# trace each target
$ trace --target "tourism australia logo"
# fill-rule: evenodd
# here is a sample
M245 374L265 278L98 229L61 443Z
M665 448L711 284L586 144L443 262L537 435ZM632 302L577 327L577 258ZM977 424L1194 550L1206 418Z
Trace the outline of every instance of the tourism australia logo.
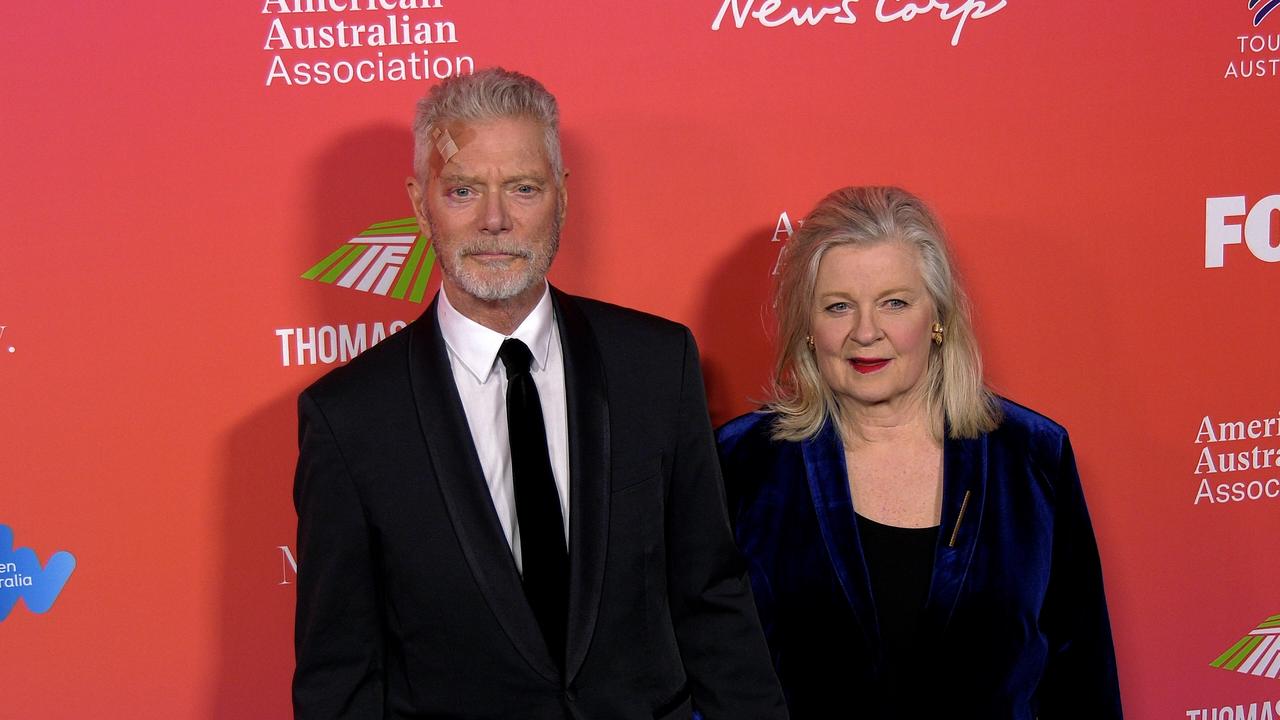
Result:
M1274 10L1280 5L1280 0L1248 0L1248 8L1254 11L1253 24L1256 27Z
M340 246L328 256L302 274L302 278L399 299L422 302L435 260L435 251L428 238L420 233L416 220L411 217L372 224Z
M1212 667L1276 679L1280 672L1280 613L1269 617L1210 663Z
M8 526L0 524L0 621L5 621L20 597L32 613L43 614L49 610L65 585L76 565L75 557L65 551L55 552L42 568L34 550L25 547L13 548L14 534Z

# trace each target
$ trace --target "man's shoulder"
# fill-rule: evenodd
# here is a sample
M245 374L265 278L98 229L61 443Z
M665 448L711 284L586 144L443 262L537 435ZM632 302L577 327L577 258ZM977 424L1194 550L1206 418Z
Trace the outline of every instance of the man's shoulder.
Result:
M684 332L685 326L675 321L647 312L592 298L557 292L558 302L574 304L589 320L613 323L661 332Z
M415 321L365 350L345 364L331 370L316 380L301 393L317 400L339 401L348 398L366 397L386 387L403 387L408 378L410 336L415 332L421 332L421 321Z
M566 312L578 311L604 347L622 344L634 347L638 343L678 343L682 346L690 333L687 327L677 322L646 312L591 298L572 295L557 291L556 300Z

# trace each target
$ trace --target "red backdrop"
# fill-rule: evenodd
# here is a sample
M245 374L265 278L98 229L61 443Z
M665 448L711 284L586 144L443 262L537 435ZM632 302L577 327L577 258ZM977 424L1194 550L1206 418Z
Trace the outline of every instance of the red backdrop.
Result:
M1276 379L1280 177L1280 13L1259 2L1089 3L857 0L831 6L723 0L587 3L410 2L412 9L336 9L357 3L271 0L263 3L16 3L0 21L0 522L43 563L57 550L74 554L77 566L49 611L37 614L21 599L0 622L1 717L287 718L292 664L294 397L359 342L419 314L425 305L300 276L372 224L410 215L402 181L410 170L412 105L433 79L396 79L396 68L430 77L498 64L538 76L560 97L571 206L553 281L568 290L652 311L689 324L701 343L715 421L749 409L767 380L771 345L765 315L772 268L787 228L829 190L848 184L900 184L930 200L951 232L995 389L1064 423L1072 433L1102 551L1126 708L1132 718L1182 718L1225 706L1280 714L1280 682L1223 653L1279 609L1276 447L1280 384ZM1222 467L1217 454L1244 452L1252 465ZM303 48L309 29L334 47Z

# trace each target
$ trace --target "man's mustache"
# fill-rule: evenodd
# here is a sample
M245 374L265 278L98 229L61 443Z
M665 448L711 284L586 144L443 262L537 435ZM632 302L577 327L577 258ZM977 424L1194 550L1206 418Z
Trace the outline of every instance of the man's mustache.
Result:
M529 248L521 246L496 243L472 243L460 247L457 252L460 257L479 254L503 254L515 256L526 259L533 259L533 253Z

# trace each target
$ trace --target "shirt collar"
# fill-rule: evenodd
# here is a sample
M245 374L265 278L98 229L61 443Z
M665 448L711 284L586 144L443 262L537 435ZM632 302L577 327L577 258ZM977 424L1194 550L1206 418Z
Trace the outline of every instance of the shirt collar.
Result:
M437 315L443 338L449 348L478 384L485 383L494 369L502 342L508 337L519 339L529 348L532 356L532 370L539 371L545 369L555 325L552 303L548 284L544 283L544 290L538 303L510 336L505 336L474 321L460 313L449 301L444 286L440 288Z

